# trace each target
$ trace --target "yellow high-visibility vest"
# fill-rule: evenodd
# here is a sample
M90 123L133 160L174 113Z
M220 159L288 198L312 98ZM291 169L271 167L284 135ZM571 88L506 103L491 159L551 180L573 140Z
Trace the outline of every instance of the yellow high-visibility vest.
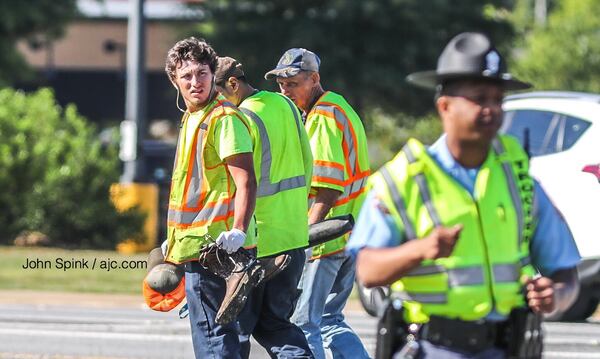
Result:
M253 127L255 141L254 162L258 187L255 214L259 236L257 245L258 257L268 256L294 249L304 247L308 244L308 223L307 219L309 186L312 167L312 157L307 134L302 124L300 112L290 100L281 94L265 91L260 91L245 99L238 107L257 126Z
M202 110L184 115L176 153L169 202L167 235L168 245L167 262L180 263L198 259L200 249L206 244L217 238L219 234L232 228L236 187L224 160L219 157L215 147L216 136L223 136L223 133L215 133L220 121L231 119L231 126L219 132L228 131L227 135L245 145L244 152L252 152L252 142L250 131L252 125L234 105L226 101L222 96L218 96ZM247 231L246 247L252 247L255 243L255 225L253 221Z
M342 193L326 218L348 214L352 214L356 219L366 196L366 184L370 171L368 155L366 134L360 118L343 97L328 90L317 101L308 114L305 126L309 137L313 156L313 170L311 186L328 188L336 190ZM328 256L343 251L350 234L341 237L312 248L312 259Z
M392 291L403 299L406 319L411 322L426 322L431 314L465 320L477 320L483 318L493 309L506 316L514 308L525 305L524 296L520 280L523 275L533 276L534 271L529 262L529 243L534 230L533 211L533 181L528 173L528 158L515 139L501 136L493 142L493 147L478 172L473 195L453 179L430 157L422 144L412 138L399 154L372 176L369 184L388 208L398 228L408 241L426 237L437 225L449 227L462 223L463 229L450 257L424 261L420 265L392 285Z

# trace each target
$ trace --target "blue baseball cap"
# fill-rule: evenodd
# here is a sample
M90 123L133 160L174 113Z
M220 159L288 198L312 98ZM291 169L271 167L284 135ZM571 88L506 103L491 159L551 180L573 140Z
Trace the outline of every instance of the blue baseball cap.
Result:
M303 48L293 48L286 51L280 59L275 69L270 71L265 74L265 79L269 80L275 77L282 77L286 78L296 76L301 71L310 71L319 72L320 58L315 53Z

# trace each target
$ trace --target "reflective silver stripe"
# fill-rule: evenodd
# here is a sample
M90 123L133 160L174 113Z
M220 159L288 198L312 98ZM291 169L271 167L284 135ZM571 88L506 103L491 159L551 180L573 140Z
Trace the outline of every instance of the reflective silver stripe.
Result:
M213 207L204 208L199 211L184 211L172 209L168 209L168 216L169 220L178 224L191 225L197 222L209 221L215 218L220 216L224 216L228 214L230 209L234 208L234 202L233 200L228 203L222 202L219 203Z
M223 107L228 107L233 109L236 110L238 109L234 104L228 101L222 101L221 104Z
M492 270L494 278L494 282L500 283L513 282L518 282L520 275L520 271L518 267L514 264L497 264L493 266Z
M409 277L440 274L446 273L448 278L448 287L466 286L473 285L479 285L484 284L484 274L481 266L476 266L452 269L448 270L444 267L440 265L430 265L426 266L420 266L414 269L404 276Z
M257 197L261 197L273 195L280 192L306 186L306 179L304 175L299 176L287 178L275 183L268 183L261 181L257 190Z
M420 276L427 275L438 274L446 272L446 270L443 266L439 265L428 265L426 266L420 266L412 270L408 273L403 276L407 277Z
M305 186L306 184L306 179L304 175L297 176L283 179L281 181L273 183L270 182L270 172L272 160L270 141L264 122L262 120L257 114L250 110L242 107L240 110L254 121L258 127L261 143L261 147L262 153L261 158L260 181L257 190L257 197L263 197L273 195L282 191L288 190Z
M300 117L298 108L294 105L292 101L284 95L279 94L288 104L290 108L292 113L293 113L297 128L299 138L301 138L301 131L303 131L303 125Z
M404 276L407 277L440 274L447 272L448 280L448 286L453 287L475 285L480 285L484 284L484 273L481 266L477 266L458 268L447 270L442 265L430 265L428 266L421 266L416 268ZM513 282L518 281L520 273L519 268L513 264L501 264L497 265L494 265L492 270L494 277L494 281L499 283L506 282Z
M204 135L208 129L207 122L211 122L214 114L214 108L203 117L193 138L196 143L194 162L190 176L190 180L185 189L185 196L183 199L183 208L195 208L199 206L203 185L203 155L202 157ZM207 207L203 208L199 211L185 211L169 209L167 215L168 221L179 224L190 225L199 222L212 220L217 217L227 215L229 208L233 208L233 200L228 203L219 203L213 207ZM237 108L229 102L223 102L220 104L224 107ZM178 141L178 147L182 144Z
M412 240L417 238L416 233L412 224L408 217L405 204L401 194L398 190L395 183L392 178L390 173L386 166L384 166L379 170L383 178L387 185L388 190L391 196L395 206L396 210L399 214L402 220L404 227L405 236L407 240Z
M336 121L343 123L343 133L347 143L349 153L348 154L348 159L350 166L350 170L352 174L356 174L356 145L350 129L351 124L348 118L335 106L333 109Z
M472 267L456 268L448 270L448 283L449 287L453 287L475 285L480 285L484 284L484 275L483 270L481 266L476 266Z
M343 181L344 181L344 171L337 168L318 165L314 165L313 168L313 175L316 176L331 178L336 180Z
M202 172L203 157L202 155L204 135L208 127L205 123L201 123L195 136L197 138L196 149L195 162L193 166L189 184L186 189L186 196L184 199L184 206L193 208L198 206L200 199L202 188L203 177Z
M425 176L422 172L414 176L415 182L416 182L420 192L422 200L427 209L434 226L441 226L442 223L436 209L433 205L430 192L427 184ZM402 150L405 154L409 163L415 163L416 159L414 155L408 145L405 145Z
M344 186L344 191L342 195L338 198L338 201L343 200L364 188L368 179L368 177L363 177L365 178L358 179L354 181L350 184Z
M368 176L366 176L362 178L353 182L350 186L350 192L351 194L356 192L362 189L366 186L368 180Z
M343 141L347 142L348 152L348 160L350 164L350 174L356 174L356 145L353 138L351 128L352 125L349 119L335 106L330 105L326 104L319 104L319 103L315 105L315 109L333 113L334 119L342 125L343 131Z
M429 304L446 304L448 301L447 293L443 292L435 293L429 293L401 292L394 295L402 300L415 301L420 303Z
M512 167L510 163L506 161L502 161L501 165L507 181L512 201L516 210L518 226L518 243L520 248L521 244L523 240L524 222L524 214L520 195L516 181L513 172ZM504 147L499 138L495 138L492 145L498 157L505 153Z
M345 185L344 198L346 195L350 195L360 190L366 185L367 179L369 177L363 177L363 178L355 180L350 184L346 186Z
M520 263L521 267L524 267L531 264L531 260L529 256L525 257L520 259Z

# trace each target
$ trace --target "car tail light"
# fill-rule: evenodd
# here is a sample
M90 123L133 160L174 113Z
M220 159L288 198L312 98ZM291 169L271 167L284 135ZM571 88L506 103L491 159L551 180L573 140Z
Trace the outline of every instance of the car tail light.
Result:
M593 174L600 183L600 165L598 164L594 165L588 165L584 167L582 171L585 172Z

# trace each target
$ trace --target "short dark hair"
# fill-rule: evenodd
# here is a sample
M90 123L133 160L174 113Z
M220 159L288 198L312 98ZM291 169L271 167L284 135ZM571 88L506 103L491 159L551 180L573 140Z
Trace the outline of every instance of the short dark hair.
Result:
M228 79L227 77L227 79L223 79L219 81L216 81L215 83L217 86L224 87L225 84ZM245 75L241 75L243 76L234 77L241 82L246 83L248 83L247 79Z
M165 70L169 78L173 82L175 79L175 69L184 61L191 60L203 64L208 65L212 73L214 74L217 66L217 54L209 44L203 39L198 39L194 37L191 37L178 41L168 52L166 61Z

